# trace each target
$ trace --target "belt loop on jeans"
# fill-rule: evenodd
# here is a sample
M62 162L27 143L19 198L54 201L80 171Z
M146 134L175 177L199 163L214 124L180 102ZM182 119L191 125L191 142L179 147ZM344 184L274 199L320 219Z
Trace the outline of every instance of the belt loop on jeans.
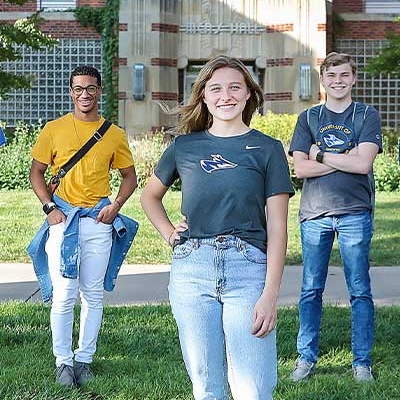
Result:
M200 243L198 238L195 238L191 239L193 246L194 249L198 249L200 247Z
M237 239L236 246L238 251L242 251L246 248L246 244L243 241L243 240L238 237Z
M242 243L240 238L238 237L236 237L236 248L239 253L242 249Z

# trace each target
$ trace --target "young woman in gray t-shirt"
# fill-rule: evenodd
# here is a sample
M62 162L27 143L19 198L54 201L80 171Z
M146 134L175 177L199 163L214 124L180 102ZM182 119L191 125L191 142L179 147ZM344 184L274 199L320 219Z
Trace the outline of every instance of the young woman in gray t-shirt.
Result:
M263 105L263 93L240 60L225 56L218 56L209 61L201 70L194 85L188 104L178 109L181 117L176 131L188 133L178 136L164 152L156 169L142 193L141 202L145 213L156 228L173 249L169 289L169 295L173 313L178 326L180 342L185 364L193 385L193 393L196 400L209 398L228 399L228 381L234 400L271 400L277 379L276 332L277 314L277 302L286 254L288 201L293 192L287 161L280 142L249 127L252 114ZM167 216L162 200L168 189L179 177L182 182L182 207L183 221L175 227Z

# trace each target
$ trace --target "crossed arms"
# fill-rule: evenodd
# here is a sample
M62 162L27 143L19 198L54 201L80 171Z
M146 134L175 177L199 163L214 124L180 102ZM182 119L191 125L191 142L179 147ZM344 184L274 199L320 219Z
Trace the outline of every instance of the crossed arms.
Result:
M294 169L297 178L312 178L329 174L338 170L345 172L357 174L367 174L372 170L372 166L379 149L377 144L369 142L362 142L348 153L342 154L324 152L323 163L316 162L316 155L320 150L318 146L313 144L310 149L309 154L299 151L294 151L293 154Z

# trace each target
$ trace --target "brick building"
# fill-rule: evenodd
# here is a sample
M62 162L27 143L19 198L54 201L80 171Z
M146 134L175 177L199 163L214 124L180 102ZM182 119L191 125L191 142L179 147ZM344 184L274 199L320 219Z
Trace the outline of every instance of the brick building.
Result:
M359 64L358 82L355 91L355 99L373 104L382 114L383 124L395 127L399 126L399 81L386 76L371 78L362 72L367 60L377 54L384 44L386 33L390 30L400 33L400 23L394 21L400 10L400 1L378 0L150 0L120 0L119 69L119 124L132 134L174 124L174 119L162 113L156 101L164 101L172 106L187 99L197 72L208 58L219 53L231 54L242 59L265 91L265 108L278 113L297 113L322 99L318 73L320 62L330 50L350 52ZM24 51L24 60L6 64L7 68L37 76L32 91L12 93L9 101L0 101L0 119L13 126L20 119L33 123L40 117L46 121L72 109L67 89L69 73L74 66L85 63L94 65L101 69L101 37L91 28L84 28L75 21L74 15L69 9L84 5L102 7L106 1L77 0L61 1L31 0L23 6L11 6L0 0L0 22L11 22L39 9L44 9L42 30L60 39L60 46L43 53Z
M383 125L394 127L400 127L400 79L384 75L373 77L366 74L363 69L369 59L377 55L384 45L387 33L392 31L400 35L400 22L395 21L400 13L400 0L332 0L332 7L329 13L329 22L332 27L332 16L336 17L339 22L334 32L335 36L335 50L351 54L355 59L359 68L356 86L354 92L354 98L359 101L363 101L373 105L380 111ZM332 42L332 38L327 40ZM331 28L327 30L332 32ZM332 45L327 48L331 49Z
M40 52L26 48L22 48L22 59L2 65L6 70L26 75L33 75L35 80L30 91L19 90L11 93L6 101L0 101L0 120L5 121L8 126L15 126L19 120L29 123L36 123L40 118L44 121L56 118L72 109L72 104L68 91L70 71L79 64L87 64L102 68L102 44L100 35L91 27L84 27L77 22L71 9L81 6L89 5L95 7L103 7L107 0L70 0L62 1L30 0L22 6L12 5L4 1L0 0L0 23L13 23L17 19L23 18L39 10L43 10L42 16L44 20L40 27L42 31L59 40L59 45Z

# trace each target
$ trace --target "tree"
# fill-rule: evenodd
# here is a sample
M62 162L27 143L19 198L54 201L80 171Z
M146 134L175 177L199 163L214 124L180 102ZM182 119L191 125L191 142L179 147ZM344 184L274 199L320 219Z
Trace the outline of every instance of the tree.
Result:
M394 77L400 77L400 35L393 32L387 33L387 42L379 55L372 59L368 61L365 71L372 75L375 76L382 74L390 74ZM396 21L400 22L399 17Z
M41 32L38 27L43 20L37 12L29 17L17 20L13 25L5 23L0 23L0 63L5 61L14 61L22 58L20 46L27 46L33 49L38 50L44 47L51 47L58 43L58 41ZM5 71L0 64L0 98L4 98L8 92L14 89L29 89L34 79L34 76L26 76ZM27 2L27 0L5 0L6 2L18 5L21 5Z

